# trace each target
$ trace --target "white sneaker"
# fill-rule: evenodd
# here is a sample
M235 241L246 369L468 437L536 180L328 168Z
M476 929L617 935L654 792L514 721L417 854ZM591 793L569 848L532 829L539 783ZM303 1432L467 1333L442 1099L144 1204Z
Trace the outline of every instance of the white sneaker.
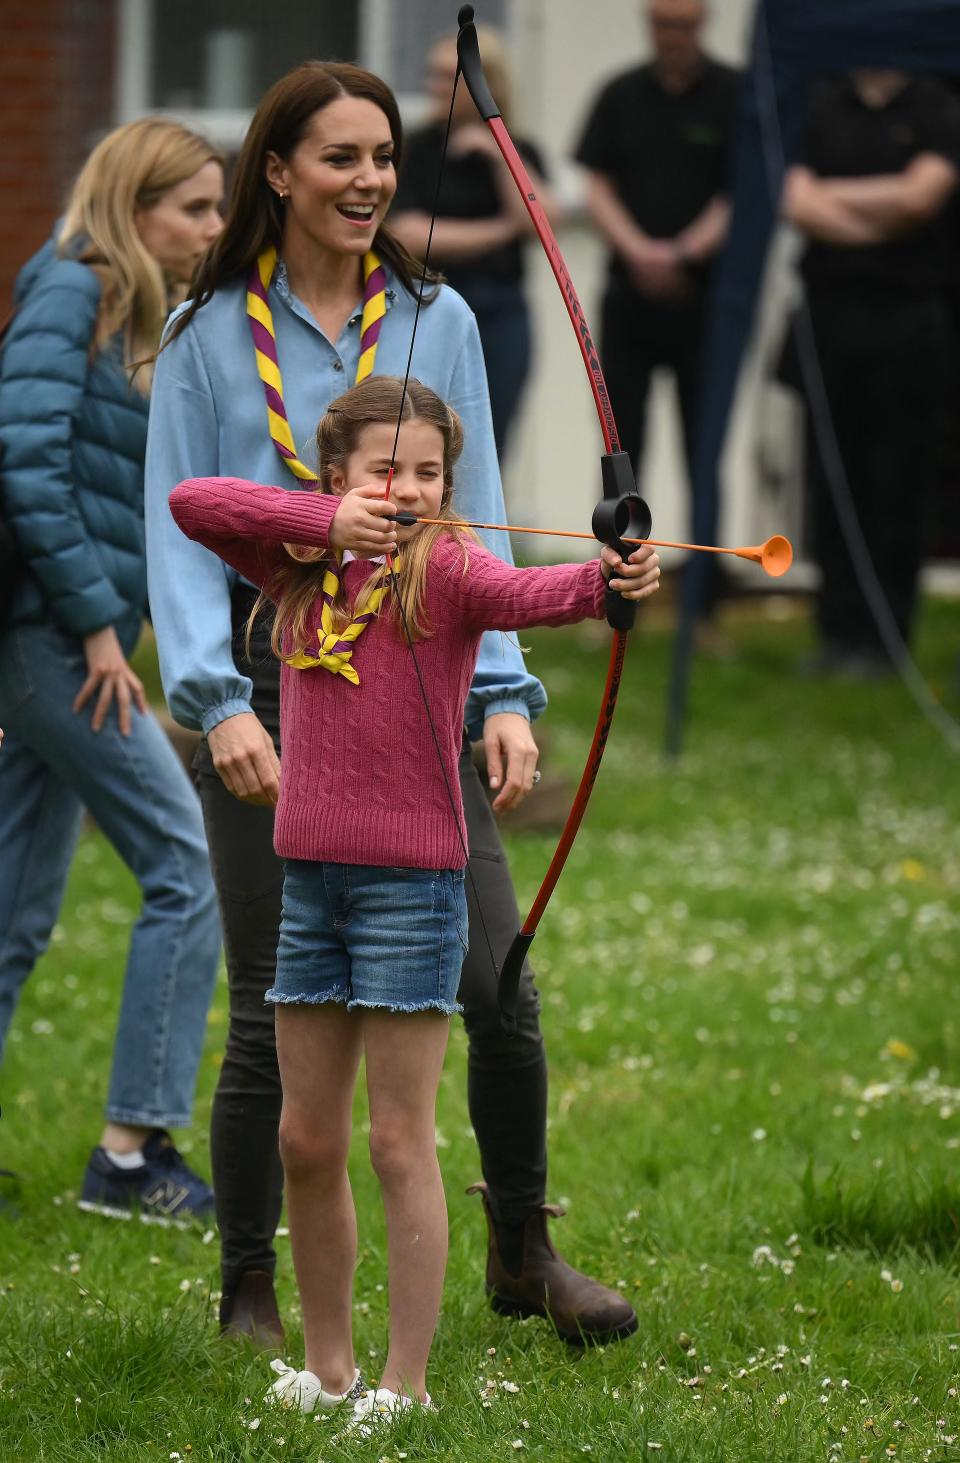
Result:
M350 1388L343 1393L327 1392L320 1381L312 1372L306 1370L298 1371L278 1359L274 1359L269 1365L279 1378L270 1386L264 1400L269 1405L279 1405L285 1408L298 1408L303 1414L310 1414L317 1409L332 1410L349 1401L356 1402L365 1395L365 1385L358 1369Z
M433 1405L429 1393L423 1402L402 1394L397 1394L386 1388L380 1388L372 1391L368 1391L356 1401L350 1419L340 1436L352 1433L365 1438L370 1437L376 1429L395 1421L407 1409L418 1406L433 1410Z

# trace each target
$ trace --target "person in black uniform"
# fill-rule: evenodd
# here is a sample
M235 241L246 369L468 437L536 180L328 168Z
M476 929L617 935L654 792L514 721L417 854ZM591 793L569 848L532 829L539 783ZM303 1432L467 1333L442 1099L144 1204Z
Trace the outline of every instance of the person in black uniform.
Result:
M667 365L676 378L688 469L691 465L709 265L726 238L728 223L728 154L736 116L739 73L705 56L700 43L706 8L702 0L651 0L647 11L654 58L616 77L603 88L593 106L574 156L588 171L587 209L610 248L608 277L602 312L601 357L622 444L639 471L645 436L645 406L653 368Z
M489 128L483 123L464 83L458 85L429 261L464 298L476 315L486 366L496 446L501 458L530 367L532 342L529 312L524 292L524 241L533 234L529 216ZM457 62L456 38L446 38L433 45L427 61L427 80L431 103L431 121L405 138L403 159L391 221L391 230L417 258L424 256L433 208L444 133ZM478 37L489 84L506 123L510 125L510 81L502 42L497 32L478 26ZM555 225L560 208L545 181L544 163L538 149L524 138L516 144L549 220Z
M952 335L945 286L942 215L960 177L960 103L939 80L893 71L866 71L824 80L814 93L801 165L789 170L783 211L808 239L801 267L836 438L864 544L900 635L909 643L925 539L925 520L939 472ZM822 572L817 612L821 646L813 668L862 675L882 674L890 665L874 613L861 587L834 502L834 496L811 429L808 455L815 551Z

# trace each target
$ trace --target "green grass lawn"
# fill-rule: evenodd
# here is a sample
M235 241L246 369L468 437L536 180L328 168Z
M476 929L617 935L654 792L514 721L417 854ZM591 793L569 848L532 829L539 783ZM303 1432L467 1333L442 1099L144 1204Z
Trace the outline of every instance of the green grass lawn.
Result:
M96 832L84 838L55 940L25 992L4 1068L0 1163L22 1174L15 1212L0 1213L0 1460L262 1460L537 1459L802 1460L960 1460L960 1029L960 764L896 684L826 684L799 678L792 668L811 642L804 613L764 599L729 618L738 658L697 664L686 752L671 766L660 755L670 640L665 620L635 635L616 724L588 820L535 945L552 1077L550 1195L570 1209L554 1235L570 1260L622 1287L640 1311L640 1333L625 1343L581 1354L557 1343L543 1323L500 1320L484 1304L482 1213L462 1191L480 1173L465 1104L465 1042L455 1031L437 1116L451 1219L451 1262L430 1381L441 1410L369 1442L336 1443L336 1423L267 1414L261 1400L269 1377L264 1360L224 1347L216 1337L217 1240L84 1217L73 1203L89 1149L98 1132L126 941L136 908L135 884ZM531 663L551 692L549 769L579 773L600 691L606 651L593 630L533 635ZM373 1377L385 1353L384 1230L363 1147L364 1106L359 1100L352 1169L363 1234L355 1297L359 1361ZM917 644L921 669L956 716L960 603L928 604ZM181 1146L208 1173L207 1120L227 1019L222 985L212 1014L195 1126ZM529 833L509 840L522 903L533 895L553 842ZM280 1238L280 1289L295 1362L301 1357L288 1239Z

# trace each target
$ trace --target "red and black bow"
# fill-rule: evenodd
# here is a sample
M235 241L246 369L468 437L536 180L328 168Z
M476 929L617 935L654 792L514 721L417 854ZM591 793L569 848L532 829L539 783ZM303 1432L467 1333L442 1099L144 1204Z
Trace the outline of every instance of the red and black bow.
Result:
M612 546L626 559L632 549L623 539L648 539L652 525L650 510L637 492L633 464L620 447L616 425L597 352L584 313L558 243L527 172L490 91L482 66L472 6L464 5L458 13L458 69L483 120L487 124L519 190L564 299L590 381L605 447L601 461L602 497L593 512L592 529L597 540ZM579 830L600 767L616 707L627 646L627 635L634 622L637 606L609 589L606 598L606 616L613 632L607 676L591 746L570 812L540 889L507 954L499 974L499 1004L504 1027L515 1030L518 989L523 963Z

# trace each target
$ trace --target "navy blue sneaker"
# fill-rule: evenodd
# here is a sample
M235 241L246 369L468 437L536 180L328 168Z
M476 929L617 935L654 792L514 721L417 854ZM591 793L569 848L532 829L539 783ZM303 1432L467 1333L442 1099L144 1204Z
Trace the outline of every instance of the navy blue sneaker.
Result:
M159 1130L150 1136L142 1148L144 1163L133 1169L122 1168L113 1162L102 1147L95 1147L88 1163L78 1207L82 1210L124 1220L138 1216L143 1222L166 1226L186 1227L192 1222L214 1219L214 1196L211 1187L191 1170L165 1131Z

